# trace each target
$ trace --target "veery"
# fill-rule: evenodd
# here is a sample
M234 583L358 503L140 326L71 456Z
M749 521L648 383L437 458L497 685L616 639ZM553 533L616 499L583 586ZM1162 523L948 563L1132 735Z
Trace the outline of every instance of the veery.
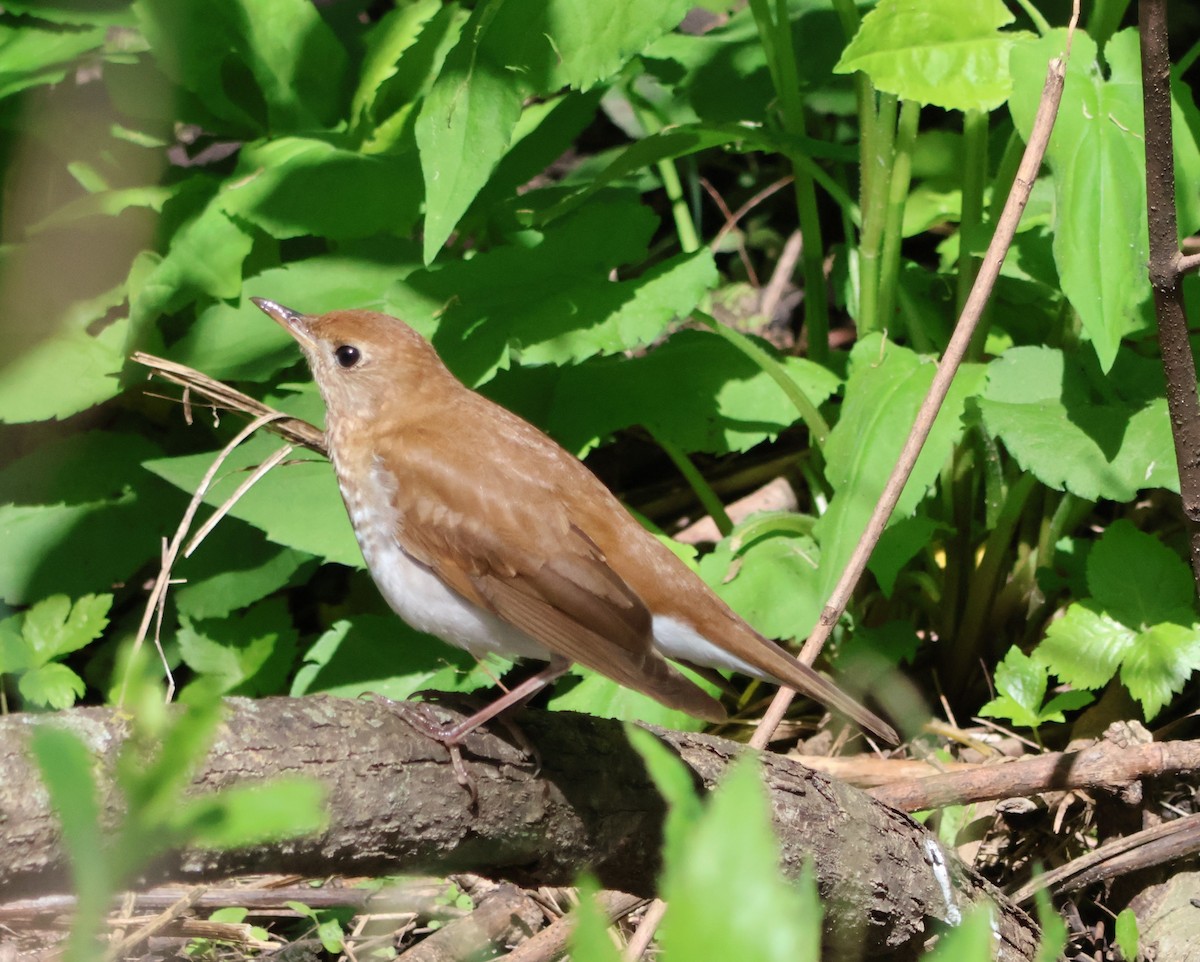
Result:
M387 602L407 623L481 657L488 653L546 661L547 667L443 736L452 743L508 707L527 699L577 662L673 708L716 723L727 717L721 705L670 664L675 661L735 671L790 687L837 710L890 743L897 742L896 731L830 682L755 631L659 540L643 528L583 464L534 426L458 382L427 341L402 321L377 313L350 309L309 317L264 298L251 300L295 338L305 354L327 408L326 441L346 507L370 573Z

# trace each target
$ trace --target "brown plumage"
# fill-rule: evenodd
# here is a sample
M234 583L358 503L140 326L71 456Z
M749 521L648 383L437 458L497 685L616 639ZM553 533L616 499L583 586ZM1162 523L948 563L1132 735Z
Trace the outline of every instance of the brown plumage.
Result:
M587 468L538 429L455 380L427 341L400 320L367 311L340 311L310 318L257 297L254 302L298 339L327 405L327 440L342 492L371 573L388 602L407 622L480 655L490 651L551 661L544 682L575 661L673 707L714 722L726 717L721 705L680 673L669 659L736 670L789 686L844 713L860 725L894 744L895 731L824 678L758 634L662 543L643 528Z

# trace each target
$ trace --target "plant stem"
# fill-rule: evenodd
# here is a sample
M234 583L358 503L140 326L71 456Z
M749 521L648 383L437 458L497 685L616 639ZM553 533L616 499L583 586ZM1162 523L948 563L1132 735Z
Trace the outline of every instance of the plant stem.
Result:
M960 314L972 287L981 259L972 254L972 245L979 240L978 230L982 220L984 190L986 182L988 147L988 114L980 110L967 110L964 115L964 161L959 239L957 292L957 309Z
M690 486L705 510L715 523L722 537L727 537L732 531L734 526L718 496L689 458L676 444L660 436L651 430L650 432L655 441L668 456Z
M880 260L893 167L893 154L898 106L898 99L892 94L882 94L879 98L879 106L872 137L874 152L867 162L869 191L862 204L862 227L859 246L859 305L858 324L860 336L882 329L884 324L879 311Z
M829 310L824 273L824 248L813 178L801 160L799 147L786 150L794 175L793 187L796 199L798 221L803 240L802 262L804 278L804 325L807 332L809 357L821 364L828 359ZM795 138L806 136L806 124L796 65L787 0L776 0L773 13L767 0L750 0L750 5L763 44L779 104L781 123L785 133Z
M912 153L918 128L920 105L917 101L904 101L900 111L890 183L886 221L883 237L882 256L880 271L878 303L879 321L885 329L891 329L895 305L900 263L900 254L904 213L911 179Z

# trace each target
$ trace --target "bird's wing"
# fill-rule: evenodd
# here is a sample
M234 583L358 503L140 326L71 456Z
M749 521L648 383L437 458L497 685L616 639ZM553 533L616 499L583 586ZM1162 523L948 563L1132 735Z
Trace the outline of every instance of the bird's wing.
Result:
M599 672L620 683L701 718L721 721L725 715L719 704L672 667L653 647L652 616L644 602L608 564L601 549L571 519L568 501L553 486L537 457L526 458L518 466L500 456L490 459L490 441L481 437L472 449L489 470L478 472L480 484L464 486L445 458L437 458L439 436L423 437L421 432L407 432L384 457L396 470L397 540L412 557L430 568L459 595L502 618L552 651ZM584 469L579 483L600 483Z

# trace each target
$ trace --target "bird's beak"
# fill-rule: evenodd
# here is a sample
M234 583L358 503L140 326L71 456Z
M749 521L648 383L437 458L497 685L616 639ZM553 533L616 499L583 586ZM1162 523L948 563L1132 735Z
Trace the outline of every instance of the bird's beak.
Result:
M249 299L261 310L278 323L294 337L303 344L312 342L312 336L309 328L307 316L266 298L253 297Z

